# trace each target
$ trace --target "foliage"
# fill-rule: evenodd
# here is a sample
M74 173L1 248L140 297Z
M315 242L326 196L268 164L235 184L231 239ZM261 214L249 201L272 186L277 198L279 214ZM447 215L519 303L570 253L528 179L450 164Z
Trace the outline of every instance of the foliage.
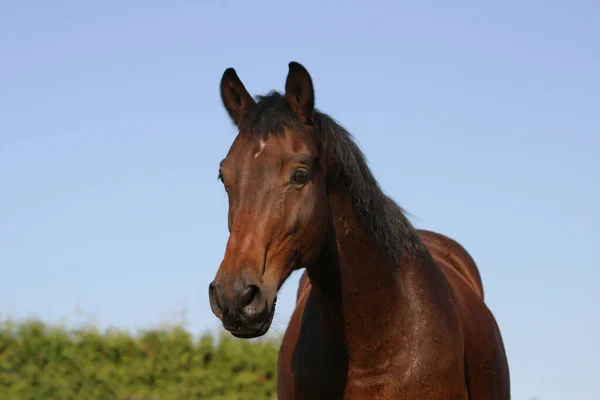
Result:
M11 400L50 399L62 400L123 399L154 399L158 400L195 399L276 399L276 363L278 348L276 342L235 340L229 334L216 338L209 334L195 340L191 334L181 327L145 331L137 335L118 331L101 332L92 328L70 329L50 326L38 321L28 321L22 323L0 322L0 399Z

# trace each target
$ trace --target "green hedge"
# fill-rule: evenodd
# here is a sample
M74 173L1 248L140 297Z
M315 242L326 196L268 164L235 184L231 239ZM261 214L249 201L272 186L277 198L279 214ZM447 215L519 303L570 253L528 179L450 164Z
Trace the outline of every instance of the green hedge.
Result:
M274 341L254 341L238 340L225 333L216 340L210 334L195 340L190 333L180 327L146 331L137 335L116 331L101 332L92 328L72 329L53 327L37 321L29 321L21 323L0 322L0 400L56 399L130 399L166 400L185 399L276 399L276 362L279 344Z

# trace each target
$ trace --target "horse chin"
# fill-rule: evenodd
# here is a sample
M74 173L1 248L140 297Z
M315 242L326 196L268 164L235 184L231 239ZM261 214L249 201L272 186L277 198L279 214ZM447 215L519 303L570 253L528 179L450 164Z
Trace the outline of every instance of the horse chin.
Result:
M243 332L245 333L237 332L229 332L235 337L241 339L252 339L260 337L267 333L270 327L270 321L269 323L265 323L265 325L257 330L253 332Z

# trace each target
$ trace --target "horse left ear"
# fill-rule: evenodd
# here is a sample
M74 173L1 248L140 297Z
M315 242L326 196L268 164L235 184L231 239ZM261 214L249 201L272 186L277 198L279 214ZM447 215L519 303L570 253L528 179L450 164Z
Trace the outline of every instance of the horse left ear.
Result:
M312 122L313 118L315 97L312 80L306 68L296 62L289 62L289 72L286 80L285 91L285 100L288 105L304 122L308 123Z
M227 68L222 77L220 85L220 91L223 104L235 125L239 125L242 120L249 110L257 104L249 93L233 68Z

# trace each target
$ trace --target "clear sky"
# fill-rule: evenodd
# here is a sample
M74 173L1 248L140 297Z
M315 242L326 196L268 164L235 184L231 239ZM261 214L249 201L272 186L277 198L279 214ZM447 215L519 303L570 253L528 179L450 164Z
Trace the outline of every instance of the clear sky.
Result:
M17 318L37 316L53 323L64 318L72 323L91 320L101 325L137 329L179 319L178 312L185 309L187 326L198 333L219 328L209 308L206 289L221 261L227 238L225 193L217 179L218 165L236 134L219 100L218 83L225 68L234 66L252 95L283 88L289 60L299 61L309 69L315 83L317 107L335 117L354 134L384 190L411 213L416 226L439 231L461 241L481 268L488 303L502 330L510 364L514 399L589 399L598 397L600 318L599 270L600 228L600 5L597 1L409 2L296 2L204 1L84 2L60 1L3 1L0 10L0 314ZM281 292L273 333L284 331L291 312L299 273L294 275Z

